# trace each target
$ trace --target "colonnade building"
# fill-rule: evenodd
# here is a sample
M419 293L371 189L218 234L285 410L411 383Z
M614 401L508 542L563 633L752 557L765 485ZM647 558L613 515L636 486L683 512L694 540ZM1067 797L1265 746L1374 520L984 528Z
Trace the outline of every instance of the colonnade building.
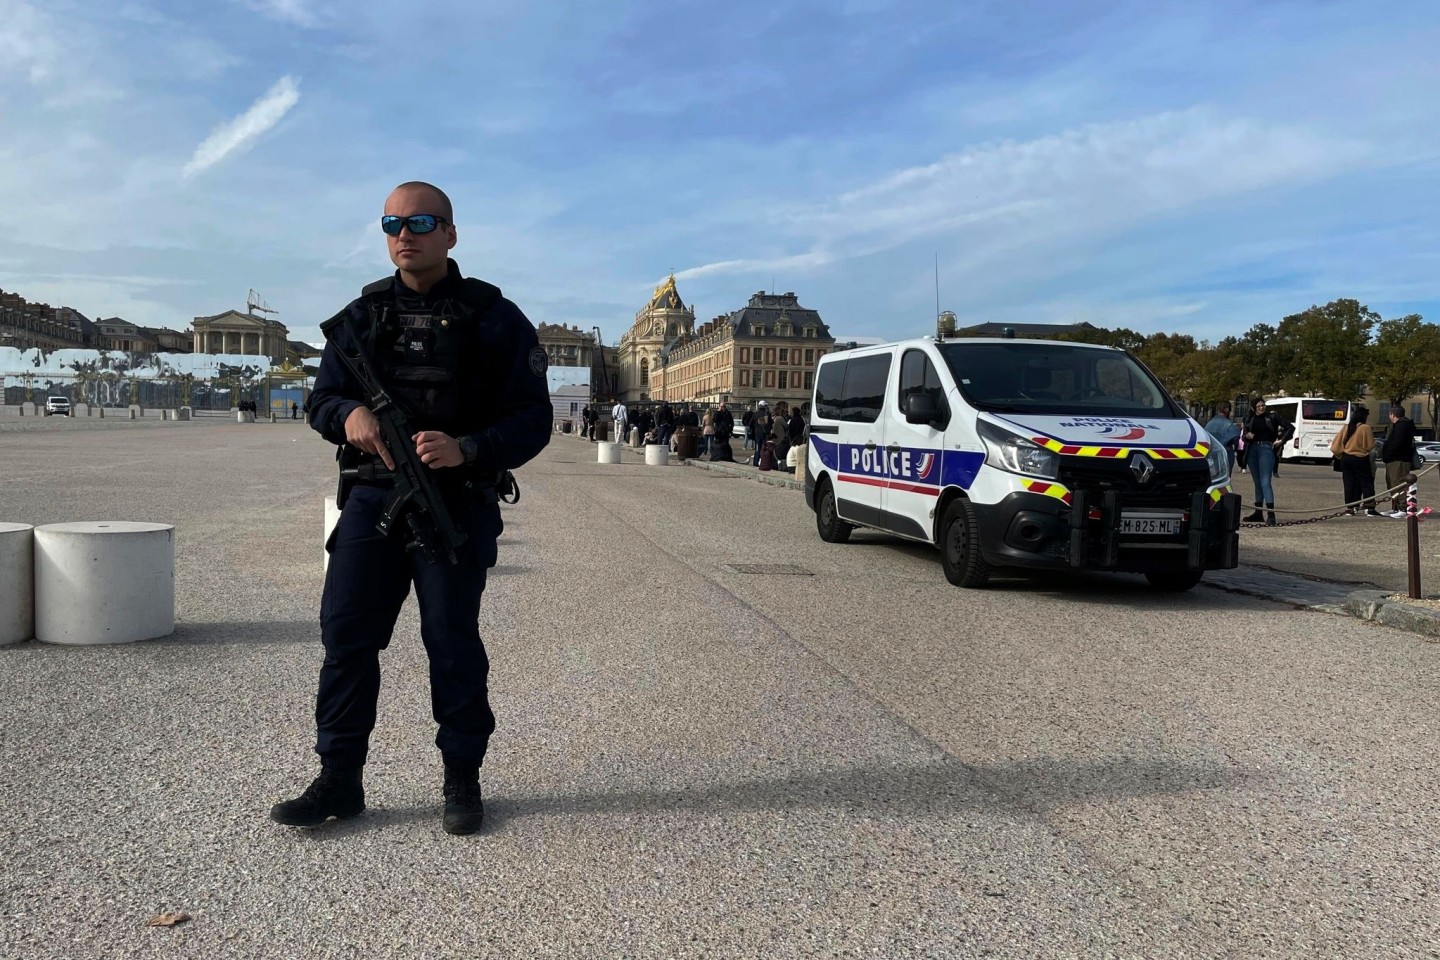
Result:
M218 315L195 317L193 321L193 353L226 354L248 356L266 356L276 365L286 358L288 343L288 328L279 321L230 309Z

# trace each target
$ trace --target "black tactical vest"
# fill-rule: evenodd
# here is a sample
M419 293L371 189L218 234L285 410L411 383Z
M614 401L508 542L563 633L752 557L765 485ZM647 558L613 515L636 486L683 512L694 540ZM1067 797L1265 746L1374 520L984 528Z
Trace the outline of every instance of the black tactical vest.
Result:
M370 318L366 347L381 379L394 398L414 417L417 428L456 432L461 399L462 368L468 364L472 369L478 354L477 327L479 315L499 298L499 288L468 277L457 282L441 281L445 289L441 296L421 296L406 289L391 276L366 286L361 293Z

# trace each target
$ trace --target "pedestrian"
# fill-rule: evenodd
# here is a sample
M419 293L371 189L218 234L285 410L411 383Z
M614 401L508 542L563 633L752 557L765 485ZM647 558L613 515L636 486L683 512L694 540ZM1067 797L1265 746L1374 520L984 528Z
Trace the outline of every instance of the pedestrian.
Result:
M487 693L488 656L478 630L478 615L488 569L495 565L502 524L496 488L502 474L534 458L550 441L552 410L546 376L547 357L528 318L493 285L465 277L447 252L458 242L451 204L443 192L425 182L398 185L385 202L381 223L396 274L371 284L326 326L327 338L311 402L313 428L341 448L342 462L394 470L394 457L361 388L335 351L367 354L382 386L411 417L415 453L429 471L456 526L467 538L455 551L455 562L428 562L421 551L409 549L407 523L396 523L389 534L377 529L394 496L393 484L381 475L341 490L341 515L327 546L330 558L320 609L323 651L315 710L320 773L301 795L273 806L270 817L281 824L308 827L365 810L362 776L376 714L380 680L379 653L388 646L403 603L413 586L420 614L420 636L430 662L430 694L443 767L443 828L454 835L479 831L484 815L479 774L495 724Z
M668 446L676 426L676 415L671 405L667 402L662 402L657 416L657 441Z
M1269 526L1275 526L1273 479L1274 466L1280 448L1293 431L1293 427L1281 417L1268 411L1264 399L1257 398L1251 402L1251 415L1245 418L1242 435L1246 443L1248 466L1254 483L1255 511L1243 519L1247 522L1264 522ZM1262 514L1262 505L1267 512Z
M787 434L791 446L797 446L805 442L805 432L806 426L805 419L798 406L792 406L789 419L787 423Z
M298 403L292 400L291 407L291 419L293 420L298 418Z
M742 414L742 450L749 450L751 443L751 426L755 413L755 409L747 410Z
M699 455L708 455L715 439L715 415L714 411L707 409L703 415L701 431L701 441L699 451Z
M1347 515L1363 514L1372 517L1383 516L1375 508L1374 466L1373 455L1375 441L1372 430L1366 422L1369 412L1366 407L1357 404L1352 407L1350 420L1344 430L1337 433L1330 446L1332 456L1336 458L1342 475L1343 491Z
M628 422L628 412L623 401L614 402L611 413L614 425L615 433L612 439L617 442L624 443L628 440L626 433Z
M769 436L771 428L771 421L767 402L762 400L758 404L751 419L749 427L749 434L754 446L754 452L751 462L752 466L759 466L762 448Z
M729 411L726 403L722 402L718 407L715 414L715 435L711 450L710 458L712 462L735 462L730 447L730 440L734 431L734 415Z
M1203 427L1215 442L1226 449L1230 466L1233 472L1236 460L1236 444L1240 436L1240 431L1231 418L1232 406L1228 401L1222 401L1216 405L1215 414Z
M1405 416L1403 408L1397 405L1390 407L1388 417L1391 425L1383 442L1381 458L1385 465L1385 484L1387 489L1395 490L1391 498L1391 517L1397 519L1406 518L1406 476L1417 466L1415 444L1416 431L1414 422Z

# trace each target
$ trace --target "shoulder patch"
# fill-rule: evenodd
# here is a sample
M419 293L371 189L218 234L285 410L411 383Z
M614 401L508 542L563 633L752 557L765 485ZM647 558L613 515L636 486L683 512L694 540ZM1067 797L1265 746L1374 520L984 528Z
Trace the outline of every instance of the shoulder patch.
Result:
M531 371L536 377L543 377L548 369L548 358L544 350L541 347L537 346L530 351L528 358L528 364Z

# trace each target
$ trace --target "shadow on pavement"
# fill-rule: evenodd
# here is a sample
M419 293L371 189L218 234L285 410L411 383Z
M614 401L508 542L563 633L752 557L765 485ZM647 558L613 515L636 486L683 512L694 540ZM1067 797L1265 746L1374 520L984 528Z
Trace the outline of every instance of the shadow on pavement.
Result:
M167 637L141 642L143 646L156 646L179 645L190 646L232 643L261 644L314 644L318 646L320 642L320 625L318 615L314 619L301 621L177 623L175 632Z
M487 801L487 832L502 830L508 821L535 816L693 812L723 815L727 812L830 808L867 816L915 818L975 809L1031 815L1074 803L1104 798L1131 798L1219 789L1234 786L1248 777L1235 769L1178 761L1117 759L1088 762L1046 760L971 766L950 760L921 765L877 764L841 771L808 773L687 788L500 797Z

